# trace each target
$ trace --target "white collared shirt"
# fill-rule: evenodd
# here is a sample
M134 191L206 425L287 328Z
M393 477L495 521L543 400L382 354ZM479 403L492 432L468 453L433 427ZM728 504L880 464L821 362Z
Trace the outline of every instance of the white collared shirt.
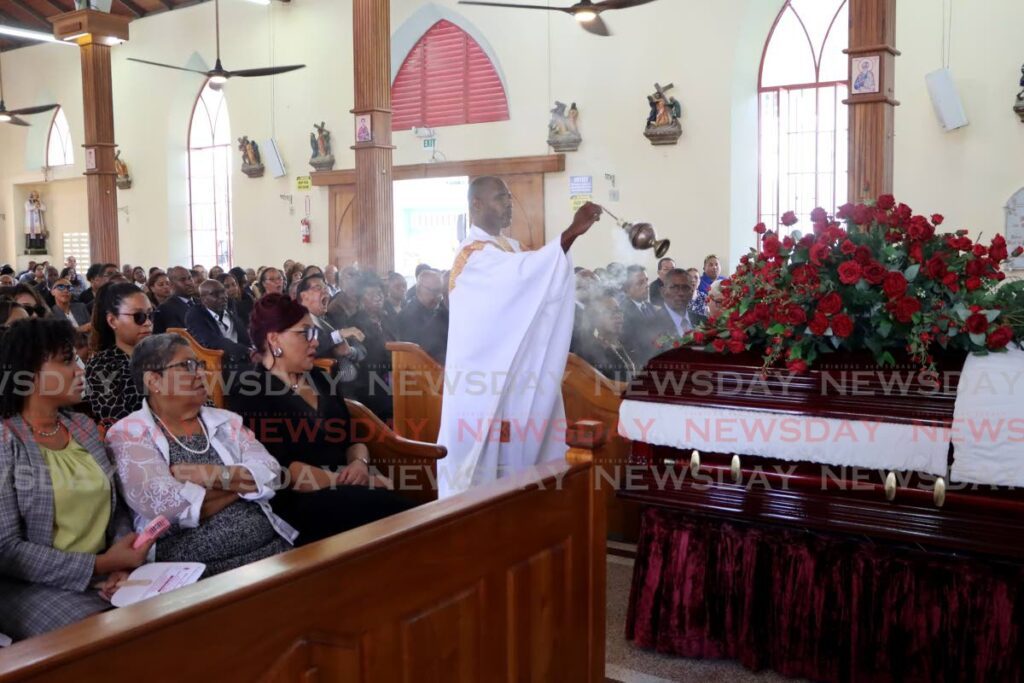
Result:
M226 308L222 317L218 316L215 312L206 307L207 312L212 316L217 323L222 335L233 342L238 343L237 333L232 320Z
M684 315L680 315L667 306L664 307L676 327L677 333L681 336L693 329L693 325L689 319L688 314Z

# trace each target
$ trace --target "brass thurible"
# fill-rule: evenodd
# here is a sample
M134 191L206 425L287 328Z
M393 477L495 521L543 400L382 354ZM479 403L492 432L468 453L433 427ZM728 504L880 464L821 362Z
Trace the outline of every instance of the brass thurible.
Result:
M663 257L668 251L670 247L670 240L666 239L659 240L653 227L650 223L631 223L620 219L602 205L601 209L615 220L618 226L627 232L630 243L634 249L641 250L653 249L658 258Z

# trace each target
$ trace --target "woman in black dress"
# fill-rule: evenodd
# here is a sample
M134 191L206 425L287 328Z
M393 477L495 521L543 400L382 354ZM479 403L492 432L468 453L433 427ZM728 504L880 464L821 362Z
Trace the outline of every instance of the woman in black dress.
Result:
M615 298L608 291L594 297L584 315L590 318L590 328L592 333L582 336L576 350L578 355L606 377L618 381L628 382L636 375L638 368L636 363L624 346L621 338L624 322L622 310Z
M289 297L272 293L255 302L250 324L250 335L261 357L257 365L229 384L228 408L240 415L259 440L287 471L288 488L280 490L271 502L274 511L300 532L298 544L310 543L413 507L411 503L383 488L387 483L378 478L371 479L367 445L352 442L350 417L338 385L324 372L314 369L318 331L305 308Z

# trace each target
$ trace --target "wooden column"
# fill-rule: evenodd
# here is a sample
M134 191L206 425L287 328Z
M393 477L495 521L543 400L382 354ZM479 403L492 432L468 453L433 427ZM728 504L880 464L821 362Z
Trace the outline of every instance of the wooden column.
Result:
M56 38L75 42L80 46L84 103L85 147L90 245L90 258L92 262L119 263L116 173L114 165L115 150L110 53L111 46L127 40L129 18L91 10L82 10L55 16L51 20Z
M355 91L353 115L370 115L372 122L372 141L355 144L356 195L353 215L356 222L355 245L340 245L336 260L351 252L362 267L374 267L381 276L394 267L394 241L391 109L390 86L391 73L390 58L390 0L353 0L353 36Z
M843 102L849 105L849 202L857 202L875 198L880 194L891 193L893 189L894 108L900 104L895 99L895 59L900 53L895 48L895 32L896 0L849 0L850 31L849 36L850 78L851 96ZM874 77L878 87L875 93L853 94L853 85L859 73L862 60L878 56L878 67Z

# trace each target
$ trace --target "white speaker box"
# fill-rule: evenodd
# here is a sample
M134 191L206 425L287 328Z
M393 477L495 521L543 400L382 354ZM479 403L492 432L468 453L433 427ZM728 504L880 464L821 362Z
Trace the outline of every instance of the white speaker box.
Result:
M286 175L285 167L276 142L272 137L265 141L263 148L263 156L266 164L273 178L278 178Z
M948 132L968 125L968 120L950 71L946 68L941 68L926 75L925 79L929 93L936 115L944 129Z

